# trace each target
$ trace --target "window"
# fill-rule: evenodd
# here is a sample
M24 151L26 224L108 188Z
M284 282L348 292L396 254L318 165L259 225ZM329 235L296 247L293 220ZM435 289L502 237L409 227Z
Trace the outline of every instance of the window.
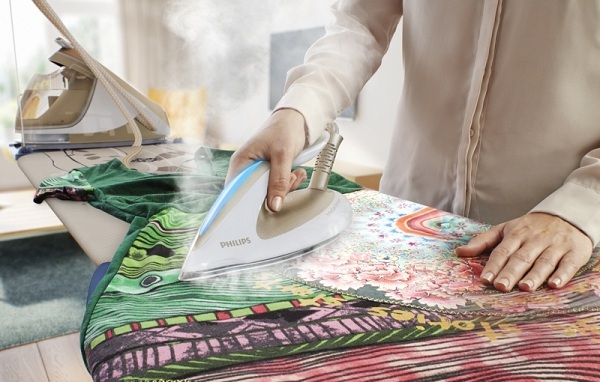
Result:
M0 143L4 144L20 138L14 131L14 125L17 112L17 99L31 78L36 74L46 74L57 70L56 66L48 61L48 57L60 47L53 41L62 34L51 24L32 2L19 0L0 1L0 33L13 43L0 45L0 79ZM88 52L104 65L119 75L123 70L123 59L121 41L118 0L51 0L51 6L78 41Z

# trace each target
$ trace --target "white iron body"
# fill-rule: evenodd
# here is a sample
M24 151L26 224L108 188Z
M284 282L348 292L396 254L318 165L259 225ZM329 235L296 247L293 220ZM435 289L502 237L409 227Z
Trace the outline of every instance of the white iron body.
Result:
M203 223L182 268L180 275L180 280L193 280L204 279L231 272L260 267L289 259L309 252L331 241L347 228L352 218L352 209L347 199L338 192L326 188L327 178L324 186L315 187L313 181L308 188L291 192L286 198L280 211L275 213L268 210L265 201L267 190L270 166L268 162L258 161L244 171L225 188L205 218ZM327 138L327 133L316 144L302 153L296 160L295 164L303 163L312 158ZM318 174L316 169L313 178Z
M34 76L28 85L21 99L20 112L17 118L15 130L22 135L22 144L32 149L57 149L131 145L135 139L125 116L119 109L103 84L97 79L78 54L65 40L58 39L61 48L48 59L60 68L51 74ZM133 116L141 131L144 144L164 142L170 131L169 123L165 112L161 107L148 99L107 69L105 69L131 97L137 104L152 120L154 131L143 125L137 117L139 112L121 95L117 94L131 116Z

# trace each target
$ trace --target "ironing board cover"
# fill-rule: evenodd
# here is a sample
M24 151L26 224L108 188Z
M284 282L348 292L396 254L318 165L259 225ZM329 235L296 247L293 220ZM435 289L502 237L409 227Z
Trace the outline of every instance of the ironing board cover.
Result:
M249 381L425 380L600 380L600 268L597 251L571 283L561 290L541 289L533 293L520 292L500 293L480 283L478 277L486 258L458 259L452 250L489 226L478 222L359 187L341 177L333 176L331 186L346 194L355 211L352 225L338 240L309 255L284 264L192 283L177 281L180 267L204 214L221 189L230 153L202 148L195 174L146 174L126 169L117 161L75 170L64 177L47 179L38 189L38 203L47 197L83 198L93 205L132 223L131 229L90 300L81 330L82 351L94 381L197 380Z

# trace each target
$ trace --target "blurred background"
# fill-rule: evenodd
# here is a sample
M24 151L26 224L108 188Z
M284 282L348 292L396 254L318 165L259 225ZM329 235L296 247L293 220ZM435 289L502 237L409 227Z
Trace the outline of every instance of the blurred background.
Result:
M236 149L257 129L272 111L272 104L279 94L286 68L300 58L304 49L330 19L329 7L334 1L310 0L297 1L285 0L48 0L51 6L87 51L99 61L144 94L163 105L170 119L174 136L216 147ZM49 74L57 69L47 58L60 47L53 41L61 35L45 18L31 1L11 0L0 3L0 30L2 38L0 49L0 146L4 152L0 161L0 189L10 187L6 174L15 173L8 144L21 138L14 131L18 97L34 74ZM401 36L398 32L380 70L364 88L352 110L338 124L345 139L338 155L338 161L381 170L386 159L396 105L402 86ZM9 182L19 181L18 170Z

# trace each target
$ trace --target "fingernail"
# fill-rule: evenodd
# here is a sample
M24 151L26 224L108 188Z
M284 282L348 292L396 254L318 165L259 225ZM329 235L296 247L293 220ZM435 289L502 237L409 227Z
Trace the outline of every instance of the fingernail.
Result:
M559 287L561 285L562 281L561 279L557 277L558 278L554 278L551 282L555 287Z
M533 286L533 282L530 280L520 281L520 285L524 285L527 286L527 290L530 291L534 289Z
M494 275L492 272L486 272L482 277L486 282L491 283L493 281Z
M508 289L509 280L505 278L499 279L496 283L503 287L504 289Z
M272 203L272 207L273 211L277 212L278 211L281 209L282 202L282 198L279 196L277 196L273 198Z

